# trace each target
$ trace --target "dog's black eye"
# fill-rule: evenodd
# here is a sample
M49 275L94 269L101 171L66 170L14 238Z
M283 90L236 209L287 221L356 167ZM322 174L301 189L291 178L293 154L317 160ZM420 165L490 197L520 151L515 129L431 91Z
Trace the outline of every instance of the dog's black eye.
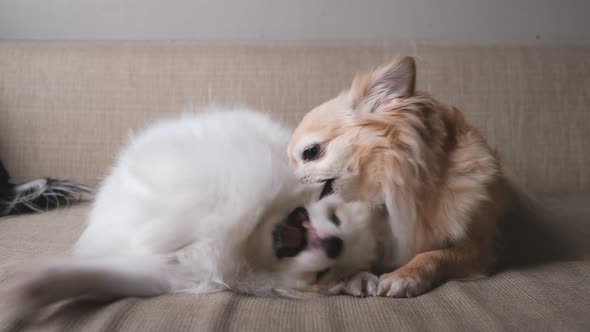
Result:
M314 144L305 148L303 152L302 157L304 161L308 161L313 160L317 158L320 152L320 148L319 144Z
M316 282L318 282L330 272L330 268L327 268L318 272L317 273L316 278Z
M341 223L339 218L335 215L337 214L332 214L331 218L330 219L336 226L340 226Z

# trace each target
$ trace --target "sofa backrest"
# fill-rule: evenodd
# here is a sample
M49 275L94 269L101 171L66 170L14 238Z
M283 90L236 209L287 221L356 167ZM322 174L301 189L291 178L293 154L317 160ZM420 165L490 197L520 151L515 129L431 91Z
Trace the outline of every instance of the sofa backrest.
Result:
M1 42L0 47L0 157L16 182L41 176L64 177L94 185L105 175L118 150L126 140L130 130L141 128L154 119L179 113L191 105L196 108L211 103L226 105L245 105L272 113L277 120L294 126L305 112L336 94L349 85L355 72L379 65L399 54L415 55L418 62L418 87L461 109L499 151L507 167L525 187L537 192L573 193L590 191L590 46L526 46L452 47L409 45L369 46L291 45L273 46L160 43L34 43Z

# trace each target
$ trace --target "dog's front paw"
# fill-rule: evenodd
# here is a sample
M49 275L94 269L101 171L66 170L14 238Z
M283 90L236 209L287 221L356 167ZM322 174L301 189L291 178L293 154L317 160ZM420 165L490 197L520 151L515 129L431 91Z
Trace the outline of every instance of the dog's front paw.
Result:
M405 297L414 297L424 293L432 288L432 282L418 275L407 273L400 271L396 271L380 275L377 293L380 296L400 298Z
M329 294L345 294L360 297L374 296L377 295L377 290L379 279L377 276L368 272L359 272L353 276L353 277L346 281L341 282L329 290Z

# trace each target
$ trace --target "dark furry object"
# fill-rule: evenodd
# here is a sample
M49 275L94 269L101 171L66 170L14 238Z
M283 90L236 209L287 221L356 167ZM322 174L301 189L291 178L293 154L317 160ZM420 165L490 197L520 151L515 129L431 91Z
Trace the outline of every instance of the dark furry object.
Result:
M16 214L47 211L62 206L67 206L70 202L82 200L85 194L91 194L95 191L92 188L66 180L43 178L38 179L22 184L17 185L9 183L9 174L0 160L0 216L4 216Z

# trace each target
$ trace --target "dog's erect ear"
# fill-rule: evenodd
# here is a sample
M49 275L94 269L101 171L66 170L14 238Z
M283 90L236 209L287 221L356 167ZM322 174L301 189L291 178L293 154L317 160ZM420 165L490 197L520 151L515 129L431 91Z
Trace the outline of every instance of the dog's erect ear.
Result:
M364 112L374 112L379 105L396 98L403 98L412 96L415 90L416 72L415 58L408 56L396 59L389 64L372 71L357 75L353 82L349 93L352 101L353 109Z

